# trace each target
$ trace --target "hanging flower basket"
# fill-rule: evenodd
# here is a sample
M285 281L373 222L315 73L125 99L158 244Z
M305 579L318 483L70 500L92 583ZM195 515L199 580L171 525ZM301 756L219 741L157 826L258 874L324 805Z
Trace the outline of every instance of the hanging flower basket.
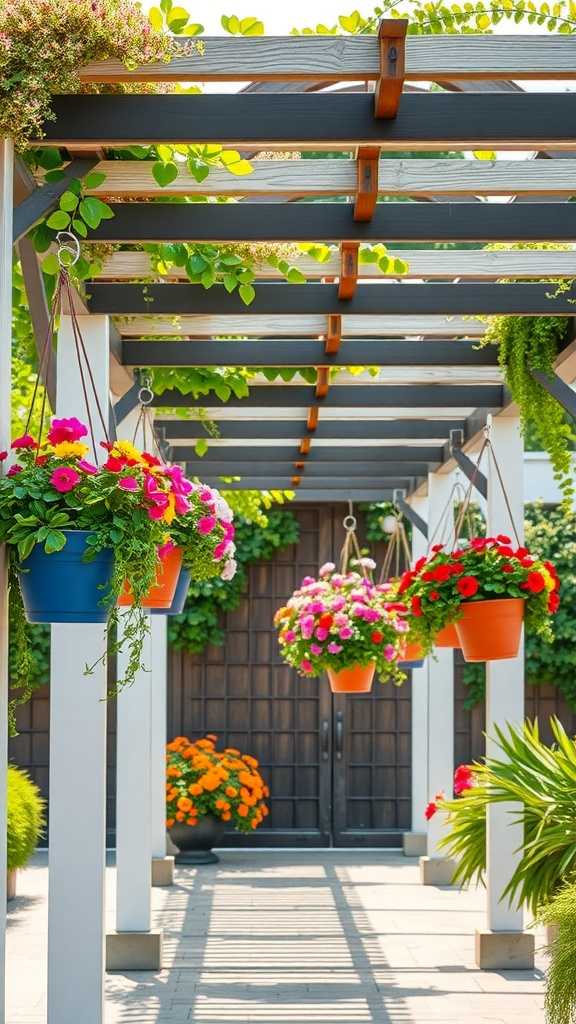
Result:
M114 566L114 552L110 549L104 549L98 552L90 563L82 560L89 549L87 542L96 538L94 531L73 531L64 531L66 542L61 550L47 554L43 546L37 544L19 566L18 576L27 622L32 623L105 623L109 614L105 598L109 595Z
M404 654L399 660L399 664L403 669L410 670L422 667L424 663L424 653L421 644L409 641L406 645Z
M460 640L457 632L456 627L453 623L448 623L437 635L433 645L438 648L444 648L459 649L461 646Z
M147 608L168 610L171 606L175 596L182 565L182 549L170 545L169 551L159 553L159 560L156 570L156 579L149 589L147 595L142 598L141 605ZM129 581L124 580L124 589L118 600L118 606L127 607L134 605L134 599Z
M179 575L174 597L171 604L168 608L151 608L150 611L152 615L177 615L183 612L191 581L191 572L182 565Z
M455 627L465 660L469 662L481 662L514 658L518 655L521 641L525 602L521 597L496 600L466 602L461 605L462 617L457 620Z
M366 666L355 665L351 668L343 669L339 671L334 671L330 666L327 670L331 690L335 693L353 693L370 692L376 667L375 660Z

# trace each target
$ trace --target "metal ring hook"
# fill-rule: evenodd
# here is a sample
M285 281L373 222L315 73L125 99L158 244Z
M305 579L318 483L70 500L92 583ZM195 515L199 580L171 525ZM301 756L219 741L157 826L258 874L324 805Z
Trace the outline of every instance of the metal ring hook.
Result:
M355 532L357 527L357 519L351 514L344 517L343 524L344 529L348 532Z
M146 386L141 387L138 393L138 400L142 406L147 407L150 405L154 398L154 393L149 386L145 385Z
M81 254L81 249L79 239L72 233L68 231L59 231L55 238L58 245L57 257L60 268L63 269L73 266L78 262ZM73 258L70 260L63 260L63 252L67 253Z

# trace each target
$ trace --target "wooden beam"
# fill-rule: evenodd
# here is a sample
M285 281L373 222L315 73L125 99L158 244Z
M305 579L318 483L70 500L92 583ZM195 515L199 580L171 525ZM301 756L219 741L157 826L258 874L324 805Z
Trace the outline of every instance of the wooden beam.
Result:
M338 354L342 338L342 315L334 314L328 316L328 327L325 345L325 355L334 357ZM312 362L303 364L304 365L316 365Z
M284 204L273 203L254 206L246 204L147 204L144 208L138 203L110 204L114 215L89 233L89 241L126 244L150 242L308 242L317 238L329 244L345 241L379 243L384 239L391 248L395 243L488 242L572 242L576 236L576 203L534 203L529 211L513 204L487 203L436 204L423 202L378 204L370 222L353 222L348 204L335 203Z
M324 408L342 409L359 407L384 409L388 407L396 408L417 409L425 407L442 409L486 407L492 409L500 409L503 399L503 389L501 385L461 385L433 384L410 386L374 383L370 384L333 385L324 399L313 401L314 390L312 386L292 384L286 386L260 385L251 388L249 395L240 399L232 395L225 404L214 396L209 398L210 408L220 408L223 403L228 408L299 408L319 404ZM195 398L189 394L183 394L176 389L169 389L161 395L156 395L151 405L157 408L204 408L207 404L206 396Z
M344 314L341 319L345 335L361 337L395 337L402 335L436 337L484 337L486 327L482 322L456 317L426 316L357 316ZM176 320L154 316L150 312L148 317L138 317L117 320L116 326L122 337L163 336L199 337L230 334L230 319L226 316L183 315ZM304 336L317 337L326 333L326 317L318 315L254 316L248 312L234 316L234 334L261 337L268 335L282 338Z
M238 490L257 489L261 490L280 489L291 489L299 486L301 481L323 495L320 500L331 501L334 492L345 492L345 500L349 499L352 489L365 490L375 494L385 488L391 497L392 491L397 488L410 489L420 483L420 478L398 477L380 477L377 473L372 476L351 478L343 476L324 478L292 476L288 473L271 476L265 473L261 476L253 474L241 478L237 481L223 482L221 476L202 473L202 467L195 464L191 467L185 467L188 475L193 476L196 472L205 484L224 490ZM230 477L230 473L221 475ZM377 500L372 497L366 500Z
M206 465L229 462L232 457L241 462L252 462L260 468L260 463L291 463L299 461L302 455L308 455L307 466L330 465L334 468L334 464L353 460L359 463L369 463L375 467L419 462L442 463L444 448L440 445L416 446L394 446L366 447L360 452L349 446L316 447L304 453L297 445L260 446L247 444L240 448L223 444L219 441L209 445L208 452L201 460ZM197 458L194 448L190 446L172 445L172 451L177 462L190 462ZM311 439L306 437L305 441L310 447Z
M341 263L337 293L339 301L352 299L355 295L358 273L359 242L343 242L341 246Z
M549 284L517 283L456 284L383 282L379 285L363 285L354 290L355 278L352 273L341 276L340 285L310 284L296 288L290 284L260 283L250 307L252 316L296 314L309 316L338 314L343 307L348 315L481 315L569 316L574 314L574 299L569 292L553 295ZM246 308L237 292L230 294L220 287L207 290L193 284L148 284L145 294L140 284L112 284L92 283L87 305L92 313L129 316L146 314L172 316L191 314L235 316L244 312ZM343 261L348 258L349 251L347 246ZM349 260L353 263L355 253L351 253Z
M425 477L429 471L437 468L441 463L418 463L410 462L382 463L358 461L354 450L349 448L347 458L343 457L340 463L322 463L312 464L308 461L274 460L255 463L244 459L240 460L238 450L230 451L228 459L214 463L207 454L203 459L191 457L187 462L187 467L196 466L198 474L203 477L225 475L244 476L289 475L296 470L299 475L305 476L307 482L314 481L320 483L335 475L352 479L359 477L372 477L381 481L387 477L403 478Z
M307 429L309 432L313 432L317 429L319 420L319 409L316 405L316 407L311 407L309 411L307 423Z
M376 81L380 75L379 41L376 36L318 36L270 37L208 37L204 39L205 52L174 59L169 64L159 63L128 69L118 60L89 65L80 73L84 82L202 81L246 81L247 74L252 81L303 80L333 82L367 80ZM405 77L410 80L467 79L471 80L526 79L572 79L576 77L576 42L573 36L509 35L453 35L415 36L407 37Z
M336 367L361 366L400 367L409 372L410 367L441 367L449 374L451 369L459 367L481 368L498 366L497 346L477 347L477 342L470 340L447 340L443 339L408 341L404 339L341 339L336 335L339 345L329 354L322 340L281 339L248 341L192 340L153 341L123 339L120 359L125 366L157 367L198 366L296 367L326 365L322 362L328 355L327 364Z
M255 160L251 174L238 177L223 168L212 168L207 179L198 183L185 166L180 164L177 180L161 190L152 176L153 161L124 160L99 162L95 170L106 175L106 181L86 194L104 197L108 196L150 198L162 195L245 196L289 194L295 198L358 195L357 208L361 199L366 203L374 201L377 195L401 195L425 197L437 194L452 195L510 195L515 194L576 195L576 161L499 160L487 161L461 159L443 160L411 160L379 159L379 147L359 147L356 160Z
M319 406L312 406L307 423L301 419L275 419L267 415L265 419L257 419L251 416L244 419L217 419L219 434L224 444L228 439L245 441L274 438L280 443L292 438L296 442L300 438L303 422L317 441L359 441L368 439L398 442L448 441L452 430L466 430L466 421L462 419L380 419L356 416L349 420L342 417L332 420L325 418L318 422ZM162 427L167 440L196 440L206 432L199 420L167 419L160 415L155 418Z
M396 256L408 263L408 270L403 279L418 278L478 278L488 280L503 278L515 279L546 277L571 278L575 276L576 251L526 250L445 250L412 250L396 251L392 249L387 252L392 259ZM150 257L144 252L123 251L114 253L105 263L97 280L116 279L137 279L153 276ZM304 255L295 263L308 280L339 276L340 256L336 249L327 263L322 264ZM384 279L377 264L361 264L358 269L359 280ZM256 277L284 279L282 274L271 266L256 269ZM184 268L172 268L166 277L155 276L159 280L188 280Z
M380 152L379 147L359 147L356 159L357 171L357 187L354 211L354 221L367 221L371 220L375 210L379 192L379 174Z
M406 35L408 23L407 19L391 19L382 18L379 25L378 36L380 51L380 74L375 84L374 107L374 117L379 118L389 119L397 116L405 78L405 51Z
M423 92L403 95L402 117L386 120L374 118L372 95L327 93L276 96L235 94L171 95L55 95L52 104L56 119L42 124L43 137L32 144L68 146L89 143L101 146L127 146L135 144L169 144L216 143L242 149L353 149L366 144L388 150L475 149L513 150L574 148L576 93L500 93L479 95Z
M316 388L316 399L323 399L327 396L330 384L329 373L329 367L319 367Z

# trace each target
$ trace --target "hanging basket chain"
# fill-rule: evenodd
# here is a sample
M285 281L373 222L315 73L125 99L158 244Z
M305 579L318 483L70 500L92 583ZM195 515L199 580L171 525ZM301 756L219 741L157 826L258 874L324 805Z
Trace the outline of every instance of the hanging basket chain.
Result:
M458 517L455 526L454 549L456 549L465 517L469 515L471 497L484 453L488 451L488 458L494 465L516 543L520 546L520 540L500 469L489 435L489 428L487 427L482 445L462 506L459 511Z
M82 337L74 304L73 293L69 274L65 266L60 272L69 302L70 316L82 388L95 459L97 462L97 450L95 434L93 425L85 373L83 365L83 359L88 377L91 385L94 401L106 443L110 443L107 427L103 414L94 378L84 341Z
M25 433L29 434L33 412L35 407L42 377L47 381L51 366L53 350L54 327L57 313L59 308L62 285L62 280L59 274L52 303L46 336L41 350L38 368L25 426ZM40 414L40 424L36 452L38 457L42 438L47 400L46 389L44 389Z
M397 578L400 574L400 559L402 552L406 560L406 565L409 566L411 561L410 551L404 525L401 519L398 516L395 528L390 537L388 544L379 579L379 585L391 578L391 569L393 561L395 568L394 577Z

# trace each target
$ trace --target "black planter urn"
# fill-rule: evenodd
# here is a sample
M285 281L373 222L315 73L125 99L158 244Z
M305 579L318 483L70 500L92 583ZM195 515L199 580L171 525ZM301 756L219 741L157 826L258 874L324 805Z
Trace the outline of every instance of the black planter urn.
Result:
M208 814L198 818L197 824L193 826L185 823L176 823L170 827L169 832L170 838L179 851L175 858L176 864L191 865L214 863L219 862L219 858L211 849L218 845L225 831L226 824L219 816L212 814Z

